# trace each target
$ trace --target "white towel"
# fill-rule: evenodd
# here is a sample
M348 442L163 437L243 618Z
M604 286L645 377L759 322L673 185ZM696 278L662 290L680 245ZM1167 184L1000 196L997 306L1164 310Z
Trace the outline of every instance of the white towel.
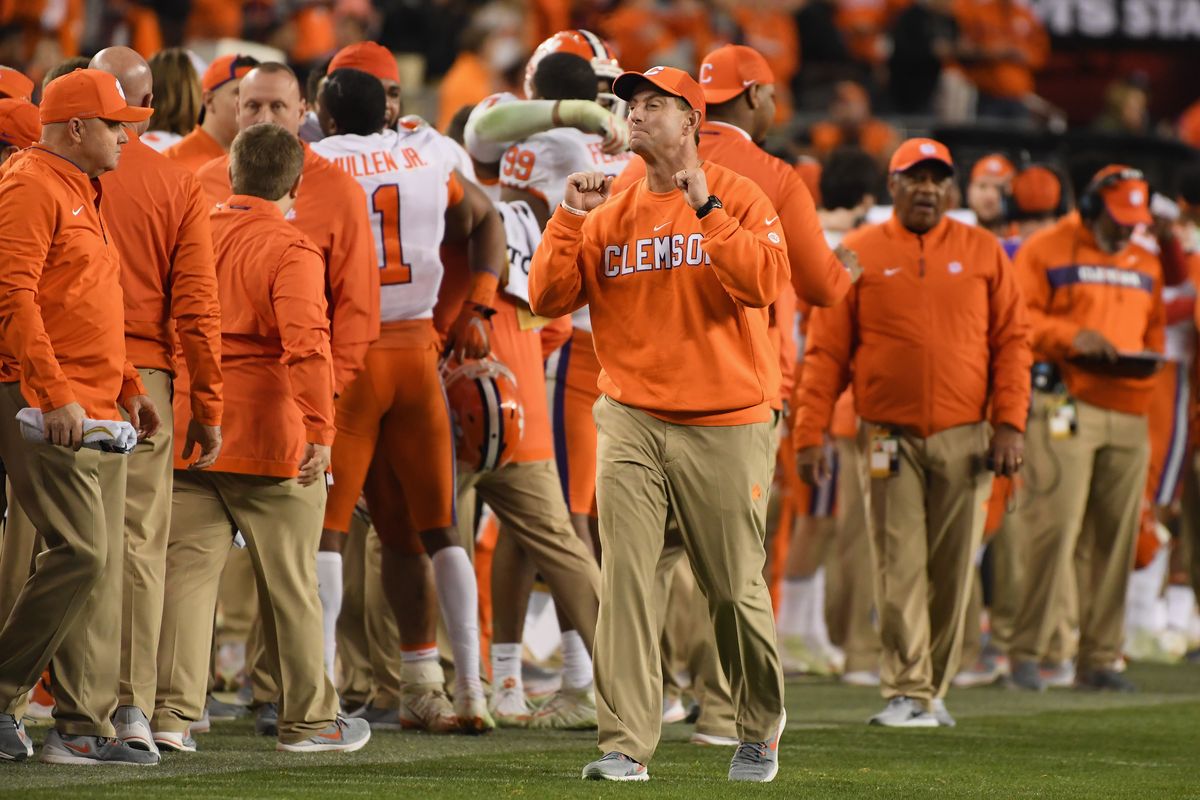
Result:
M83 447L109 452L126 454L132 451L137 443L137 434L131 423L124 421L98 420L85 418L83 422ZM37 408L28 407L19 411L16 416L23 437L27 442L43 444L47 442L45 435L43 413Z

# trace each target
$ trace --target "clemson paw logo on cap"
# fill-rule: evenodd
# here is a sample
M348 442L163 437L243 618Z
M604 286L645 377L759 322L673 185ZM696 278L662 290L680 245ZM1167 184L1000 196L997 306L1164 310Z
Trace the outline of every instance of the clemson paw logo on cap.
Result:
M779 235L773 231L769 232L767 236L768 240L775 244L780 244L781 240Z
M114 81L115 87L122 100L126 100L126 96L123 89L122 84L118 81Z
M663 71L666 68L663 66L654 66L648 70L643 74L646 76L650 76L655 75Z
M923 143L919 146L919 150L923 155L927 155L931 156L936 154L936 149L934 145L930 143Z
M1144 193L1139 189L1132 189L1129 194L1129 201L1131 205L1137 206L1144 205L1145 199Z

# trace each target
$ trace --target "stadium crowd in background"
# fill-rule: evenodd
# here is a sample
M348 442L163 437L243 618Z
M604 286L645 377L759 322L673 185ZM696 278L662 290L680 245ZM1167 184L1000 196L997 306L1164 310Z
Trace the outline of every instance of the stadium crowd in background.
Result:
M1151 77L1136 69L1115 75L1087 114L1040 91L1056 55L1046 26L1019 0L611 2L260 3L196 0L190 4L0 3L0 445L7 507L0 543L0 761L34 756L30 724L50 723L39 752L46 763L156 765L164 753L194 753L215 721L248 716L281 752L355 751L379 731L485 734L498 727L597 730L602 757L584 767L584 778L646 781L663 723L693 722L693 744L731 748L730 780L768 782L778 773L785 678L808 673L880 690L884 707L868 721L887 728L955 726L952 691L1001 682L1015 691L1133 691L1127 661L1200 662L1200 472L1196 350L1200 249L1200 104L1155 105Z

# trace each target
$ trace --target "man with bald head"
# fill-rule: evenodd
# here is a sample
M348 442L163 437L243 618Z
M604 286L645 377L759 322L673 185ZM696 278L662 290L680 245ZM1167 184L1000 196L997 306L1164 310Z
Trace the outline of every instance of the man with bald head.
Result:
M125 515L125 546L119 701L115 722L118 736L135 748L156 751L147 720L155 701L157 648L162 614L171 505L174 447L179 444L186 459L200 449L191 469L203 469L215 462L221 447L222 382L220 364L220 315L207 201L197 179L185 167L161 155L139 140L149 120L126 127L128 138L119 168L102 176L102 208L121 260L121 285L124 293L126 350L165 421L158 434L140 443L129 459ZM131 48L113 47L98 52L89 66L115 75L131 105L151 108L153 79L146 61ZM172 381L186 381L190 388L191 414L185 443L173 442ZM187 366L175 364L172 323Z
M379 273L371 229L361 191L354 178L312 151L305 143L302 177L290 222L309 237L321 252L326 266L326 284L335 375L335 394L339 395L364 365L367 349L379 336ZM307 109L295 74L285 65L271 62L259 65L244 76L239 87L236 118L239 131L260 123L274 123L297 137ZM231 193L228 155L206 164L197 175L212 204L225 200ZM277 692L269 673L261 661L252 671L256 704L270 704ZM340 567L324 560L317 567L322 586L329 587L340 574ZM271 733L270 709L266 710L260 732ZM262 648L252 648L247 662L254 661L253 650L263 653Z
M156 764L158 754L136 750L112 737L119 663L121 574L127 461L124 452L103 451L87 440L97 420L112 427L120 423L122 406L140 439L153 439L161 425L154 403L126 356L119 255L108 233L110 226L95 180L117 167L129 137L122 125L145 122L152 111L128 106L114 77L106 73L85 68L48 84L39 111L42 140L10 160L0 190L0 240L5 241L5 267L0 277L0 456L8 467L13 496L45 542L34 573L25 580L0 632L0 760L23 760L33 753L16 715L25 696L53 657L56 695L55 726L43 743L41 760L59 764ZM16 417L27 410L41 411L44 442L26 442Z

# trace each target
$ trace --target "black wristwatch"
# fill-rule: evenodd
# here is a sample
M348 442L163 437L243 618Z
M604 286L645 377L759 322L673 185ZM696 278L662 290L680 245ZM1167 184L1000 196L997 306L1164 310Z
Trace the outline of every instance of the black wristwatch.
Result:
M708 213L714 209L723 208L723 205L720 199L714 195L710 195L705 204L695 211L698 219L703 219Z

